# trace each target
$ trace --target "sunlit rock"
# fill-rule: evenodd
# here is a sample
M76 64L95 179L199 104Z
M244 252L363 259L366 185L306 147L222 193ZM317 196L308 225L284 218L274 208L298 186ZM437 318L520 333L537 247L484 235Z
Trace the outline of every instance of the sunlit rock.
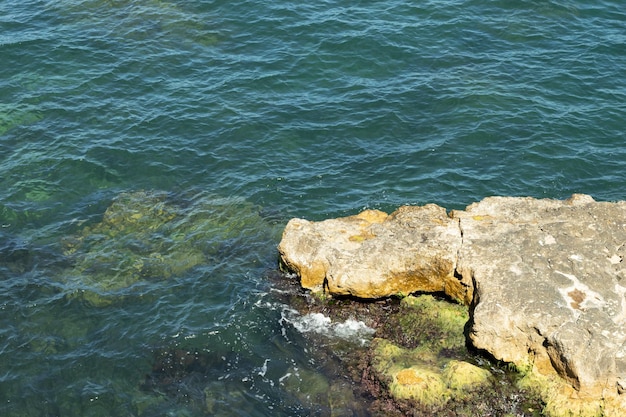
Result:
M545 199L492 197L449 214L439 206L402 207L390 215L375 211L345 218L313 222L295 219L288 224L279 247L282 267L300 275L303 287L330 294L372 298L416 292L442 292L470 306L469 342L494 358L511 364L523 375L520 384L541 394L548 415L619 416L626 414L626 263L626 202L597 202L587 195L575 195L564 201ZM416 371L422 358L393 371L393 387L410 389L433 368ZM428 386L436 387L438 383L431 381Z
M564 201L541 199L492 197L471 205L464 211L453 212L452 216L459 219L463 237L463 244L459 253L458 267L461 274L475 283L473 321L469 335L472 344L491 353L496 359L513 363L520 369L539 375L535 380L544 392L552 415L559 415L558 409L575 409L577 415L597 415L587 410L622 410L609 415L624 415L626 404L621 385L626 378L626 280L626 268L623 260L626 255L626 203L595 202L590 196L575 195ZM560 378L550 385L554 373Z
M297 273L300 277L302 286L317 292L325 291L333 295L348 295L361 298L377 298L395 295L404 295L419 291L432 292L444 292L453 298L466 302L471 299L471 284L455 276L457 252L461 244L461 236L457 221L448 217L445 209L435 205L428 205L421 207L402 207L390 215L376 210L369 210L354 216L315 222L295 218L288 223L279 246L279 250L284 267Z

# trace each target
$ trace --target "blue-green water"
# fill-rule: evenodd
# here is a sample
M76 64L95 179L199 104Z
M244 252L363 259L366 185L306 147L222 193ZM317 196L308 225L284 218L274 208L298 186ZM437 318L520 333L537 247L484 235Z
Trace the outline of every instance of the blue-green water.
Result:
M402 204L434 203L457 209L489 195L525 195L563 199L574 192L588 193L598 200L623 200L626 193L626 10L620 1L364 1L286 2L155 0L2 0L0 12L0 416L327 415L328 410L311 398L311 393L328 388L320 361L312 357L296 317L273 297L267 271L276 267L276 248L283 227L291 216L315 219L351 214L365 208L393 209ZM179 352L201 352L185 369L191 377L169 374L161 385L150 382L156 358L190 359ZM120 211L106 211L115 200Z

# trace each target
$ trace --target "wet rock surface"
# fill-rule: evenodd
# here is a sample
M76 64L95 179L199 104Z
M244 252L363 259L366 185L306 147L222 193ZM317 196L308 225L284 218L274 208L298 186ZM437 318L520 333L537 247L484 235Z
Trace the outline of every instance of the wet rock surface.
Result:
M543 396L545 415L623 415L626 411L624 395L626 375L626 333L623 329L626 315L625 253L626 245L626 203L595 202L590 196L575 195L564 201L532 198L492 197L449 214L437 206L403 207L390 215L378 212L315 223L294 219L287 225L279 248L282 266L299 274L303 287L333 295L350 295L362 298L377 298L418 291L439 292L469 305L470 309L467 337L471 345L493 359L511 364L523 377L519 383ZM416 375L401 375L407 381Z

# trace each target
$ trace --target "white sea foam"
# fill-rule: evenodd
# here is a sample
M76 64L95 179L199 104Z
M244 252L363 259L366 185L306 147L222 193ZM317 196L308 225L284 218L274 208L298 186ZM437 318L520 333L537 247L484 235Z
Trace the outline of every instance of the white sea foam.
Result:
M330 318L320 313L314 313L303 315L299 315L296 311L290 310L288 315L289 317L288 321L292 324L295 329L302 333L316 333L331 338L336 338L356 342L360 344L365 344L369 341L375 330L367 326L364 322L353 319L348 319L343 322L335 322L334 324Z
M313 313L302 316L294 315L291 318L291 322L295 328L299 331L303 333L313 332L323 334L327 333L330 328L332 324L330 318L320 313Z
M374 334L375 330L367 326L364 322L352 319L349 319L344 322L335 324L335 333L340 337L345 338L362 337L365 335L370 336Z

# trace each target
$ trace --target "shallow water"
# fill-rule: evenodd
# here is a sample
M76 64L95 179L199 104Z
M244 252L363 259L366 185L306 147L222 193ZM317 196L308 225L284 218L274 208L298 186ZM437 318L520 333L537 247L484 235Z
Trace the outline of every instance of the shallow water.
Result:
M623 200L626 175L625 121L626 117L626 15L620 2L505 1L369 2L327 2L294 5L290 2L118 0L4 1L0 3L0 414L8 416L207 415L309 415L322 415L326 412L297 394L303 387L288 383L292 376L324 386L323 367L307 349L307 341L272 294L267 271L276 267L276 248L282 229L290 217L316 219L351 214L365 208L392 210L402 204L438 203L450 209L461 208L490 194L564 198L575 192L588 193L598 200ZM157 207L170 210L175 220L115 233L98 228L112 202L142 191L165 200L124 207L131 223ZM146 379L159 359L170 355L188 364L169 371L185 374L187 379L155 387ZM192 360L182 352L203 352Z

